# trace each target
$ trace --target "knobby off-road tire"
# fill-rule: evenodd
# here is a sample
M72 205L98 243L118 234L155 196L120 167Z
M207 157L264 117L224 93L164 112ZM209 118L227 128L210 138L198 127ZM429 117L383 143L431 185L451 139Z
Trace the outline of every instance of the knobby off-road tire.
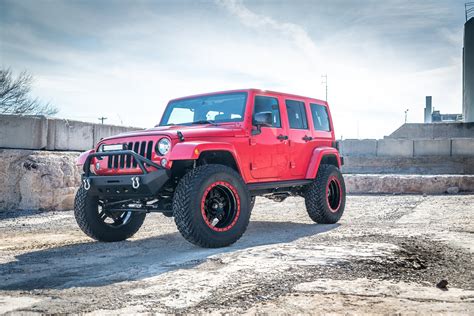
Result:
M309 185L305 194L305 203L307 211L311 219L316 222L322 224L332 224L337 222L341 217L344 211L345 206L346 192L344 180L340 171L338 168L332 165L322 164L319 168L316 179Z
M196 245L207 248L213 248L229 246L238 240L244 233L248 225L251 213L250 204L251 198L244 182L239 174L231 168L223 165L211 164L195 168L187 173L180 181L176 189L173 200L173 213L178 230L186 240Z
M131 237L137 232L142 225L147 213L137 212L107 213L103 212L99 206L99 200L97 196L92 196L81 186L76 194L74 206L74 212L75 218L79 226L84 233L95 240L109 242L121 241Z

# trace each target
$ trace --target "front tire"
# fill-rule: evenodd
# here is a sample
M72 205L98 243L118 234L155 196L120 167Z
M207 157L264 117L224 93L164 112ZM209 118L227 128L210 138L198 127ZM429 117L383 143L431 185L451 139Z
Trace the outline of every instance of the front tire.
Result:
M213 248L229 246L238 240L244 233L248 225L251 211L250 204L250 196L245 184L239 174L231 168L223 165L211 164L195 168L186 174L180 181L176 189L173 200L173 212L177 228L185 239L196 245L207 248Z
M340 171L338 168L332 165L322 164L319 168L316 179L309 185L305 194L305 203L308 214L313 221L322 224L333 224L339 221L343 213L345 208L346 192L344 180Z
M76 221L83 232L90 237L98 241L112 242L125 240L133 236L139 229L142 225L147 213L129 211L119 212L111 212L105 211L102 207L102 203L97 196L92 196L81 186L76 194L74 206L74 213Z

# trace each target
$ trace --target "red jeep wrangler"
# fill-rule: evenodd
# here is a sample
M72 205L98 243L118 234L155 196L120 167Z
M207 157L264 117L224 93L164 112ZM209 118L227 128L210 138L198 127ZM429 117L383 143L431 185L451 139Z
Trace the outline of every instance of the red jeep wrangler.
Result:
M179 231L190 242L203 247L220 247L230 245L239 239L246 229L256 196L262 196L280 202L289 196L304 196L307 212L313 221L326 224L337 222L343 214L345 203L345 185L340 170L342 159L339 155L329 108L325 101L282 93L252 89L247 89L199 95L171 100L167 106L159 125L154 128L122 134L101 140L95 149L84 153L78 158L78 164L83 166L82 186L77 193L75 201L75 217L80 227L88 236L100 241L121 241L135 234L141 226L148 212L160 212L167 216L173 216Z

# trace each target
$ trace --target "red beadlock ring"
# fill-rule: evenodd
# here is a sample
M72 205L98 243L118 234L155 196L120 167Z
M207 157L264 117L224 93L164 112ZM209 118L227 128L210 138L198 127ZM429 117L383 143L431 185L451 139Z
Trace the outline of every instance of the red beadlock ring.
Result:
M227 182L223 181L217 181L208 186L205 191L202 197L201 202L201 214L204 220L208 227L215 231L220 232L224 232L230 230L236 223L240 215L240 198L234 186ZM228 190L232 195L234 199L236 210L234 210L235 214L233 214L233 218L231 222L224 227L219 227L213 226L211 222L208 218L206 212L206 200L208 196L209 192L217 186L220 186Z
M330 176L328 180L328 182L326 186L326 197L328 206L331 212L337 213L340 208L342 201L342 190L341 185L339 179L335 176Z

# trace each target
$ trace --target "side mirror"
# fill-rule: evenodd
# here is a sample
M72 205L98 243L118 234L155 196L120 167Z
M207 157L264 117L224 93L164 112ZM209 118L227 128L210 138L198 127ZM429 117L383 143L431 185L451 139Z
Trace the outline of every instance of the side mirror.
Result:
M271 112L258 112L260 113L255 113L253 121L253 124L258 127L265 126L272 126L272 120L273 116Z

